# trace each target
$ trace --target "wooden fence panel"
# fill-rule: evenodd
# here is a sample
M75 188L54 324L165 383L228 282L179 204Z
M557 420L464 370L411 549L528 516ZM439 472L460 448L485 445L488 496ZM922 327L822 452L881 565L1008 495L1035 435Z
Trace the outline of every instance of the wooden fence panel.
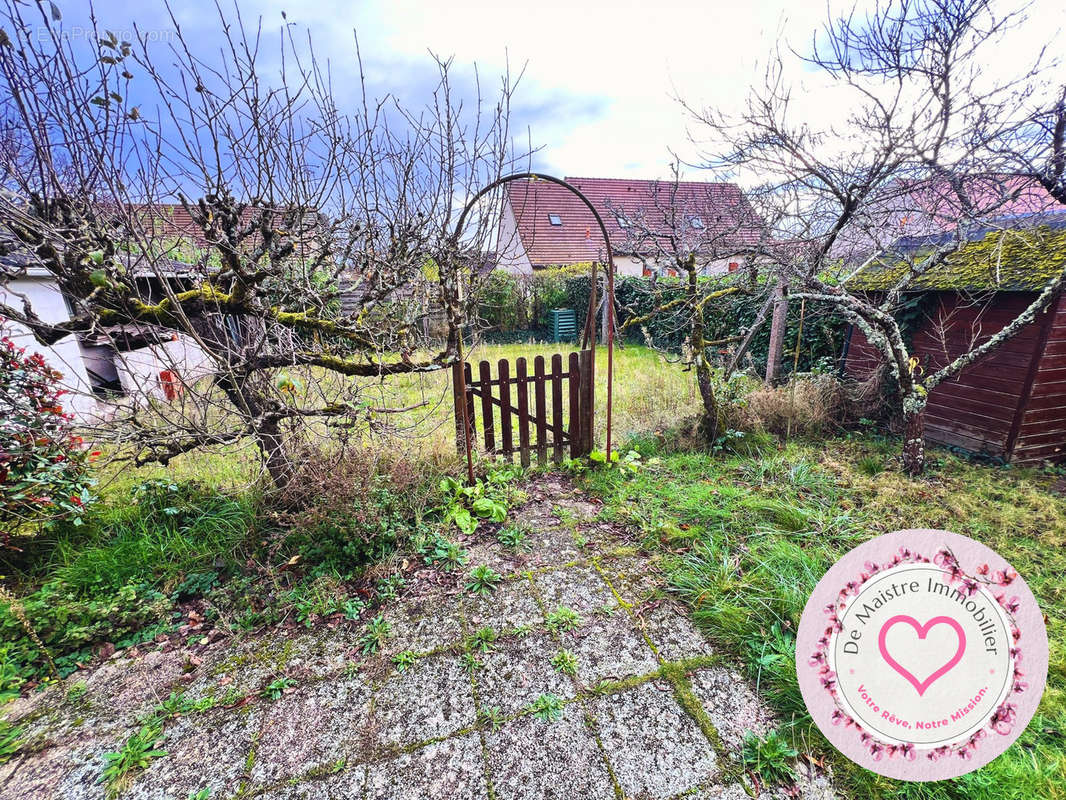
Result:
M553 354L551 362L552 423L553 462L557 465L563 461L563 414L562 408L563 396L562 377L563 371L561 354Z
M509 375L509 363L504 358L498 361L498 370L501 405L501 420L502 452L508 460L512 460L513 447Z
M528 467L530 464L529 413L527 363L525 357L520 357L516 361L517 400L518 404L520 460L523 467Z
M485 446L487 451L491 452L495 450L494 423L494 413L492 399L490 365L488 361L482 360L479 365L479 378L483 424Z
M569 409L570 455L572 459L581 456L582 445L581 414L580 359L578 353L571 353L569 357Z
M547 419L545 389L545 362L543 356L539 355L534 358L534 386L537 462L539 466L545 466L547 462Z

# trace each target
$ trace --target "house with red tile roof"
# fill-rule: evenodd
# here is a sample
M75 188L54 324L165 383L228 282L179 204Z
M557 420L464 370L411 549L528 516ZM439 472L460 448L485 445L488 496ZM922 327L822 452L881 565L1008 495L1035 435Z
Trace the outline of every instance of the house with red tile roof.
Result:
M765 236L765 225L737 184L721 183L569 177L564 179L587 196L603 219L614 250L618 275L676 274L676 263L666 256L671 236L699 254L707 275L740 269L746 257ZM506 184L497 248L499 268L525 275L542 268L604 260L604 240L593 215L575 194L556 184L536 179Z

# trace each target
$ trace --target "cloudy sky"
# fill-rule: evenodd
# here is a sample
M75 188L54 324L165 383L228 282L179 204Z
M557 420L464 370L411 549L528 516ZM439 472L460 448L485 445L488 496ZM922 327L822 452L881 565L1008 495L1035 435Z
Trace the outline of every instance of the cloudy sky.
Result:
M535 157L534 167L554 174L609 177L665 177L672 149L690 160L698 154L689 137L700 133L676 99L679 95L694 105L738 109L750 83L759 81L771 52L778 48L790 63L793 77L807 84L794 96L812 118L835 112L819 96L818 78L789 55L789 47L805 51L827 10L822 0L681 2L677 0L537 0L522 2L469 0L239 0L246 25L260 17L265 30L277 29L287 20L310 29L318 53L329 58L338 92L356 86L353 33L357 29L372 93L394 92L410 105L425 100L435 77L429 52L454 59L458 76L470 82L475 62L484 81L490 81L509 63L512 74L525 70L515 99L513 121L517 133L543 148ZM1012 39L990 71L1015 69L1045 40L1061 53L1066 16L1059 0L1033 0L1028 22ZM142 30L164 36L172 27L158 0L102 0L95 5L101 26L128 31L134 18ZM209 53L218 32L218 16L206 0L187 0L175 13L182 27ZM75 4L58 0L66 15L65 25L77 24Z

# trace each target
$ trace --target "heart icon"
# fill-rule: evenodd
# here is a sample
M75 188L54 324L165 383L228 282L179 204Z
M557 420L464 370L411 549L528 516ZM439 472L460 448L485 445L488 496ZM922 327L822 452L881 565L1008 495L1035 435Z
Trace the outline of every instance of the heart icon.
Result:
M896 615L885 622L880 631L878 640L879 650L885 661L914 687L920 696L938 679L955 667L962 658L966 648L966 638L962 626L953 618L946 616L933 617L923 625L910 615ZM958 638L958 648L951 658L922 681L918 680L914 675L891 656L886 647L886 641L888 630L898 623L906 623L913 627L920 639L924 640L930 630L936 625L945 624L953 628Z

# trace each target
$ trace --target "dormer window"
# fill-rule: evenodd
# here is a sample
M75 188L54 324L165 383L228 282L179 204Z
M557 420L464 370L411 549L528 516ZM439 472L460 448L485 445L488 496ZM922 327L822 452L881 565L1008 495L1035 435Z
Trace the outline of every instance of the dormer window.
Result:
M549 213L548 215L549 223L553 226L562 226L562 221L560 214Z
M705 224L701 217L695 216L690 219L690 224L693 229L701 230L705 228Z

